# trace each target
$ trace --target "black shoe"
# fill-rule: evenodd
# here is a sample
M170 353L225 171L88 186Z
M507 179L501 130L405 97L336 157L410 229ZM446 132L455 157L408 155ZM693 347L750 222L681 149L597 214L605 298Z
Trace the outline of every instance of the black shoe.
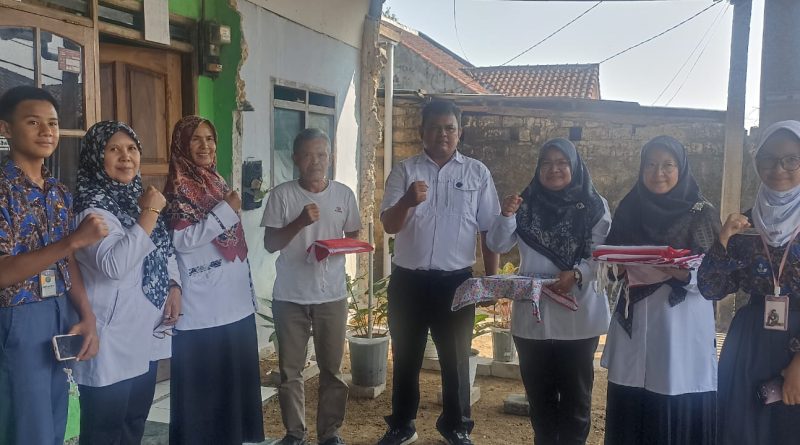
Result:
M294 437L287 434L284 438L277 442L276 445L308 445L307 441L303 439Z
M319 445L346 445L344 440L340 437L337 435L330 438L323 442L320 442Z
M418 436L414 427L412 426L405 426L407 427L395 428L389 428L382 438L378 441L376 445L406 445L417 441Z
M449 445L474 445L468 433L461 431L443 431L439 430L445 441Z

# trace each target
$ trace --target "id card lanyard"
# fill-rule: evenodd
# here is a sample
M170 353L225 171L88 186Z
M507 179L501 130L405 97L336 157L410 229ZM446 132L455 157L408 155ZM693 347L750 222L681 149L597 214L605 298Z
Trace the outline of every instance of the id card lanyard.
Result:
M789 253L800 228L799 226L793 233L792 237L786 247L776 275L772 259L767 242L763 234L759 235L764 247L765 254L768 260L773 279L773 295L765 296L764 323L764 329L782 331L788 330L789 304L789 297L786 295L782 295L782 290L780 284L780 279L783 273Z
M773 277L774 291L773 296L781 296L782 293L780 284L780 280L790 251L795 239L800 231L800 226L794 231L790 241L787 245L780 264L777 275L775 273L773 265L773 261L769 250L767 242L763 234L760 234L760 238L764 247L765 254L769 262L771 272Z

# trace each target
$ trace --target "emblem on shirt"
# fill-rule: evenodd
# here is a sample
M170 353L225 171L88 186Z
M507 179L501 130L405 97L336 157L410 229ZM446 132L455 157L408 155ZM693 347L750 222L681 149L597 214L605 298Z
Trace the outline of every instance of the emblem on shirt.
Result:
M343 211L342 207L338 206L333 210L337 213L343 213Z
M759 259L757 264L756 265L756 273L760 275L766 275L769 271L769 269L764 259Z

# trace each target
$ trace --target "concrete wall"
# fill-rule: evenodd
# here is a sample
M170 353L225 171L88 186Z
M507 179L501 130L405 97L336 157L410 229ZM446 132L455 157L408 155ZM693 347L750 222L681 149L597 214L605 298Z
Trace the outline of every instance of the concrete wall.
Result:
M330 92L336 96L336 133L335 140L336 154L335 179L350 186L357 194L358 187L357 158L359 117L357 95L359 82L360 50L350 43L341 41L287 19L256 4L273 4L273 2L239 0L238 7L243 19L243 32L249 47L249 54L240 71L248 100L256 110L243 113L242 160L262 160L265 182L270 183L273 114L271 92L274 79L295 82L298 86ZM261 209L243 212L243 221L250 252L249 256L256 292L261 299L271 299L277 254L269 254L263 247L263 230L260 226L263 210L263 204ZM312 9L310 1L276 2L305 10L314 10L316 14L338 17L340 22L346 21L338 10L343 8L348 11L347 26L361 32L369 1L356 1L345 8L342 1L318 3ZM357 3L364 11L354 10Z
M447 73L401 44L398 44L395 48L394 88L398 90L423 90L427 92L446 93L473 93Z
M547 140L556 137L569 137L570 127L581 127L582 137L576 144L589 169L598 190L609 202L613 210L637 179L641 147L653 137L663 134L673 136L685 144L689 152L691 168L707 198L718 207L720 199L724 134L724 112L647 108L632 104L599 101L585 102L559 102L547 109L462 104L464 134L460 147L462 152L485 163L491 171L500 196L521 192L532 179L540 147ZM396 99L394 110L394 160L398 161L421 152L419 129L421 122L419 101ZM376 161L379 186L375 196L379 202L383 196L382 152ZM748 185L743 203L752 203L752 186ZM376 235L383 237L382 227L376 221ZM750 173L751 160L745 160L745 173ZM380 270L382 261L379 253L376 257L376 267ZM517 260L516 252L503 260ZM750 184L753 180L746 177L745 183ZM480 260L477 269L483 269Z

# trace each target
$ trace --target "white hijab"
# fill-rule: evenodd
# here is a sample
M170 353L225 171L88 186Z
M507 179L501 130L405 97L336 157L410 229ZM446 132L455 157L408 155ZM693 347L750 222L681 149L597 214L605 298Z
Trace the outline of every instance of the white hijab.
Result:
M770 189L762 182L759 187L752 212L752 217L755 228L761 233L765 235L770 246L779 247L789 242L800 225L800 185L789 190L780 192ZM766 141L775 133L780 130L790 131L800 139L800 121L788 120L775 123L767 128L762 134L753 157L764 147Z

